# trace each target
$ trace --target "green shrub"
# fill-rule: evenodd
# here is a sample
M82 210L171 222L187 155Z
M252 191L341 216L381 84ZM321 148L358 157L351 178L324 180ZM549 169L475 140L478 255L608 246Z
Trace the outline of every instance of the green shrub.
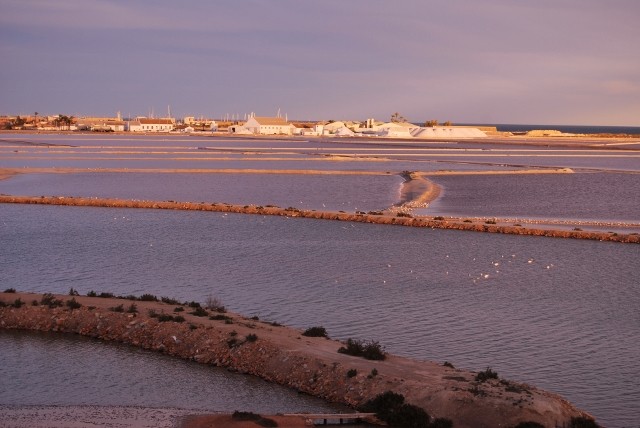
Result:
M175 307L173 311L174 313L183 312L184 310L185 309L181 306L177 306L179 307Z
M210 310L222 313L226 312L226 309L221 300L216 297L212 296L208 296L205 300L205 307Z
M444 217L442 216L436 216L432 219L440 221L444 220Z
M71 296L79 296L78 290L77 292L73 287L71 287L68 294Z
M54 295L50 293L45 293L42 297L40 303L50 308L61 307L64 303L59 299L55 299Z
M444 418L436 418L436 419L432 421L430 425L427 427L432 428L451 428L453 427L453 423L450 419Z
M16 289L14 288L8 288L4 290L4 293L16 293Z
M177 300L172 298L166 297L161 297L161 301L164 303L171 305L178 305L181 303Z
M21 308L24 304L24 302L19 298L17 298L12 304L11 306L15 308Z
M371 379L377 376L378 374L378 370L375 368L373 368L368 376L369 379Z
M195 316L202 317L208 316L209 314L206 310L201 307L196 307L194 311L190 312L190 314Z
M514 428L545 428L544 425L541 424L537 422L529 421L524 421L526 422L522 422L516 425Z
M124 312L124 308L123 304L120 304L120 305L113 307L110 308L111 311L119 313L123 313Z
M250 319L255 321L259 321L259 317L256 315L257 316L252 316Z
M498 379L498 374L489 367L487 367L486 370L478 373L475 378L475 381L480 382L484 382L490 379Z
M173 318L172 321L179 323L181 323L185 321L185 319L184 317L180 315L177 315L172 317Z
M114 294L112 293L106 292L102 292L96 297L107 298L114 298Z
M584 417L573 417L570 424L570 428L600 428L600 427L592 418Z
M143 301L150 301L157 302L158 300L158 299L155 295L149 294L144 294L138 298L138 300Z
M138 313L138 311L137 307L135 303L131 303L126 312L129 313Z
M498 223L494 220L487 220L486 219L485 224L494 225Z
M97 293L94 291L92 290L87 293L88 298L89 297L97 297Z
M386 357L384 350L379 343L375 341L365 342L349 338L346 343L346 345L338 349L338 352L349 355L362 357L371 360L384 360Z
M448 367L454 369L455 369L454 365L451 363L447 361L446 360L443 364L443 366Z
M355 369L351 369L347 371L347 376L348 378L352 378L356 376L357 374L357 370Z
M302 334L303 336L310 337L323 337L328 338L328 336L327 332L325 328L321 326L314 326L316 327L311 327L305 330Z
M371 412L375 413L377 418L385 422L392 427L405 427L409 428L418 427L429 427L430 416L424 410L419 407L405 403L405 399L403 395L395 393L391 391L387 391L366 402L359 410L366 412Z
M159 314L157 318L159 322L165 322L174 321L174 317L170 315L166 314Z
M246 336L246 341L249 342L253 342L257 341L258 337L256 334L250 334Z
M209 319L212 320L228 320L232 319L228 316L221 314L215 314L217 315L213 315L209 316Z
M148 316L152 318L156 318L160 315L153 309L150 309L148 312Z
M72 310L82 307L82 305L74 299L76 298L74 297L66 302L66 306L70 308Z

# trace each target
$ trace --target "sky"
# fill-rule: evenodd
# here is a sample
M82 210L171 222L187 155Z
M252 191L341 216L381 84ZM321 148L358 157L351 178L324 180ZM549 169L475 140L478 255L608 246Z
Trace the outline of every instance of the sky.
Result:
M278 111L292 120L363 120L370 117L387 121L395 111L414 123L433 119L458 123L494 123L640 126L640 0L181 0L0 0L0 114L62 114L78 116L114 116L118 110L125 116L166 116L170 107L172 116L220 117L253 113L259 116L275 116Z

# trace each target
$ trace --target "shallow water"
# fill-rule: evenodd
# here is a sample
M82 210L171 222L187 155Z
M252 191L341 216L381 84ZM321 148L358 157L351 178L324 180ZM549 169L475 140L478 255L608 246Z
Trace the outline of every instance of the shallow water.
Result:
M427 209L416 210L416 214L429 215L448 215L464 217L480 216L489 217L527 218L640 223L640 174L606 173L577 173L565 174L514 175L507 177L492 175L482 175L471 178L463 176L446 176L430 177L431 180L441 186L443 190L440 198L430 204Z
M596 416L608 426L625 426L636 420L640 389L634 381L640 374L636 356L640 350L640 295L635 277L640 250L637 245L501 235L284 218L197 212L176 212L65 207L0 205L1 229L0 269L5 275L4 286L29 291L66 293L71 286L84 294L91 290L130 294L148 293L202 302L209 294L219 297L230 310L302 328L323 324L334 338L353 337L378 340L391 352L421 359L452 362L457 366L478 370L491 366L503 377L528 382L559 393Z
M635 426L638 416L640 366L636 362L640 347L640 291L636 278L640 249L638 245L489 234L222 213L38 206L0 205L0 267L2 287L28 291L65 293L72 287L84 294L91 290L140 295L144 293L200 301L214 294L231 310L301 328L323 324L334 338L378 339L390 352L421 359L447 361L475 371L490 366L503 377L526 382L557 392L591 413L608 427ZM469 143L438 143L422 145L325 142L223 140L200 138L33 136L34 143L79 145L76 159L48 148L19 146L20 154L0 143L0 167L214 168L321 169L384 171L455 169L514 169L513 163L640 171L637 155L618 157L591 151L533 151L524 156L501 146L482 152ZM303 207L351 211L382 208L398 201L400 176L226 174L94 173L89 171L75 174L27 174L0 181L0 193L51 194L204 201ZM431 214L543 217L638 221L638 174L595 173L566 175L452 176L433 178L444 188L441 198L430 205ZM163 398L145 392L157 389L157 373L166 372L164 360L125 347L103 357L103 367L111 367L111 361L130 358L140 378L134 383L115 381L113 389L51 394L42 384L64 383L52 369L69 361L70 353L92 355L94 344L81 341L58 345L30 336L0 336L4 375L16 382L26 378L16 396L0 382L0 403L27 401L45 405L67 397L70 403L164 406ZM367 161L317 161L324 153L381 156ZM96 375L90 357L75 364L74 377L89 380ZM94 151L117 144L144 149L126 156ZM235 149L225 161L200 158L220 155L197 147ZM265 151L251 161L241 160L246 149ZM223 396L243 382L219 392L214 381L209 395ZM44 355L51 363L31 361L24 353ZM268 160L272 146L284 160ZM168 393L171 408L181 401ZM290 403L289 397L265 406ZM186 365L186 372L205 370ZM175 382L181 387L185 372ZM250 393L247 402L258 401Z
M0 390L0 404L26 406L81 406L85 405L159 407L184 409L194 412L232 412L236 410L249 410L262 413L344 411L346 407L329 404L319 399L251 377L229 372L223 369L183 360L121 344L103 342L78 336L49 333L28 333L12 331L0 331L0 346L3 362L0 372L2 383Z

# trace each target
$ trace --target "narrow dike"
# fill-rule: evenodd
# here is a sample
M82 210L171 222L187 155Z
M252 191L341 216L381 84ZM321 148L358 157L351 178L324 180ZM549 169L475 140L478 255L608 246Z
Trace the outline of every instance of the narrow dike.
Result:
M445 365L386 354L384 360L369 360L337 352L344 343L324 337L307 337L297 330L274 323L245 318L239 315L198 309L186 303L144 300L132 298L99 297L20 293L11 290L0 294L0 328L30 330L78 334L106 341L118 342L255 376L323 399L356 407L386 391L402 394L408 402L424 409L432 416L451 419L456 427L477 427L514 426L521 422L535 421L546 426L568 423L574 418L592 418L559 396L530 386L495 377L479 380L479 374Z
M22 196L0 195L0 203L58 205L88 207L129 208L206 211L232 213L267 215L343 221L440 229L459 230L520 235L581 239L628 243L640 243L640 235L595 231L543 229L527 227L488 223L484 223L456 218L428 217L413 217L409 214L401 212L392 213L374 212L353 214L349 213L308 210L301 210L295 207L283 208L275 206L238 205L219 203L132 200L55 196Z

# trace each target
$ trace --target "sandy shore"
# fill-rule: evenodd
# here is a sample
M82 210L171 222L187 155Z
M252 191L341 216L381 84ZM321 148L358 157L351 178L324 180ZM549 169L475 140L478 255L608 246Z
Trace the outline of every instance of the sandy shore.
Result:
M0 427L5 428L93 428L98 427L121 428L256 428L260 426L252 421L241 421L233 418L231 414L197 414L193 411L181 409L133 407L129 406L0 406ZM272 415L261 415L277 422L279 428L303 428L309 426L304 417L296 416Z

